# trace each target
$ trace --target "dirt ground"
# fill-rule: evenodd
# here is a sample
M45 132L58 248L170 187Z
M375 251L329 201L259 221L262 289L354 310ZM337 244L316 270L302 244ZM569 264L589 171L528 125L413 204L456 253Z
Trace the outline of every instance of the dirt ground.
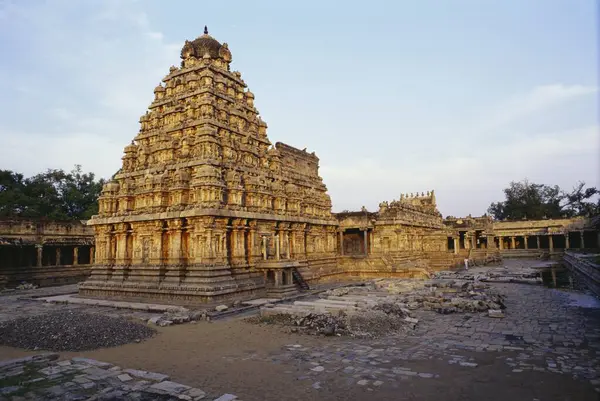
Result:
M159 328L159 334L145 342L81 353L63 353L63 357L84 356L113 363L119 366L169 374L172 380L203 389L213 394L234 393L243 400L258 401L305 400L311 399L328 400L501 400L515 400L598 401L600 396L588 382L574 380L568 375L534 371L515 373L503 361L511 353L497 352L472 353L479 366L475 369L454 365L432 357L428 360L405 361L403 365L416 371L432 372L440 376L432 379L407 378L394 387L385 386L375 389L350 383L335 371L322 372L320 388L314 388L303 374L307 369L300 364L282 364L269 361L288 344L300 344L309 348L326 348L341 342L355 341L342 338L312 337L283 332L279 327L253 325L238 318L225 321L206 322ZM33 353L13 348L0 347L0 359L17 357ZM399 338L398 348L403 346ZM463 350L462 355L470 356Z

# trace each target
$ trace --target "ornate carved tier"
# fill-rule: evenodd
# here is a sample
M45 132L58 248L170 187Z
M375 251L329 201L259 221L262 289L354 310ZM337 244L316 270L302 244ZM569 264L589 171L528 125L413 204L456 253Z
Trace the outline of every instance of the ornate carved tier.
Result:
M335 248L322 246L328 241L325 228L337 224L331 213L331 200L318 172L318 159L314 154L278 142L274 147L267 137L266 126L254 104L255 96L248 89L239 72L229 70L232 57L227 44L218 42L205 30L203 35L182 45L180 67L173 66L154 90L154 99L140 121L140 130L131 143L125 147L121 168L104 187L99 200L99 214L91 219L100 248L91 278L81 286L81 293L90 296L135 297L191 302L264 292L271 282L269 270L281 270L277 261L272 269L265 269L265 263L280 257L307 260L306 238L292 238L289 228L291 223L300 223L315 228L310 231L310 244L318 243L319 255L335 257ZM289 286L292 282L287 278L278 284Z

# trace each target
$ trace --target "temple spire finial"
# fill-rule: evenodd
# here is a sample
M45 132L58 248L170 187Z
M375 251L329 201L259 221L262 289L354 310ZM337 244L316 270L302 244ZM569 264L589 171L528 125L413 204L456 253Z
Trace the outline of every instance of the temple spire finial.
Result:
M204 30L204 34L208 34L208 29L206 25L205 24Z

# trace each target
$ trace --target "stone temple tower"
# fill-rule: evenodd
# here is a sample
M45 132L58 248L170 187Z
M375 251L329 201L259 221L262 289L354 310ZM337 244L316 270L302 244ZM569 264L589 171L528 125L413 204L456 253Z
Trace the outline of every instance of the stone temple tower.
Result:
M89 221L95 230L96 254L91 276L80 288L81 294L88 296L161 299L168 301L199 302L264 294L279 296L295 291L293 275L310 275L311 269L318 268L320 272L335 267L336 237L336 222L331 213L331 200L318 173L319 160L314 154L280 143L273 146L267 137L267 124L262 121L254 104L254 95L246 87L240 73L230 70L232 56L227 44L222 44L208 34L206 27L203 35L182 45L180 67L171 67L169 73L154 90L154 100L140 120L140 131L124 150L122 167L104 187L99 202L99 214Z

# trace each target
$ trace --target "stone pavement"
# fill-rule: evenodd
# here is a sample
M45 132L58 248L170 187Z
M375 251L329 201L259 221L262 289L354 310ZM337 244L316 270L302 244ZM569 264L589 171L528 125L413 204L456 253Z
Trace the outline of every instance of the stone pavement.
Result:
M414 311L419 323L413 332L370 341L346 339L324 347L306 347L301 344L291 344L265 359L282 366L283 370L292 374L298 371L290 367L300 367L301 374L296 379L305 381L315 388L321 388L327 379L333 377L326 373L344 376L349 385L367 386L373 390L387 386L397 388L402 381L412 379L433 379L441 377L436 371L414 371L403 366L409 361L444 360L450 365L477 369L478 353L494 352L516 374L528 371L546 372L570 376L575 380L588 381L600 394L600 301L587 294L548 288L540 285L493 283L493 287L506 297L505 318L489 318L486 313L440 314L430 311ZM520 262L507 261L508 264L518 268ZM247 358L255 358L259 355L251 355Z
M60 361L58 354L41 354L32 356L0 362L0 400L21 401L29 400L112 401L122 400L131 401L145 401L155 400L166 401L185 400L189 401L206 400L231 401L240 399L231 394L210 397L202 390L171 381L168 375L118 367L111 364L91 359L78 357Z
M317 342L311 341L292 343L268 354L258 350L243 355L223 356L223 361L257 360L275 365L283 375L289 375L317 395L327 387L335 386L338 391L350 391L353 387L375 392L393 391L415 381L453 380L449 369L483 369L486 360L493 359L500 362L512 375L525 375L539 372L549 376L555 375L586 383L591 392L600 392L600 305L598 300L584 293L547 288L540 285L509 283L489 283L505 297L505 318L491 318L485 313L456 313L446 315L424 310L414 311L419 322L415 330L402 334L370 340L346 338L325 338ZM91 312L148 319L153 313L86 305L54 304L19 299L17 295L0 296L0 321L24 315L40 314L49 310L64 309L78 309ZM120 368L106 366L99 369L120 374L107 376L87 397L104 397L100 388L113 388L106 391L128 391L127 395L137 393L132 384L144 380ZM75 376L85 374L67 370L59 372L66 381L43 388L59 392L74 386ZM22 382L7 377L5 368L0 374L0 388L4 392ZM509 268L516 269L540 262L514 261L504 261ZM69 365L73 370L99 368L92 365L84 368L81 361L71 360ZM117 383L121 374L132 377L131 381ZM142 384L149 388L165 380ZM89 399L74 395L64 399ZM130 399L146 399L142 390L140 397ZM52 296L51 290L40 289L48 292L45 296ZM176 397L172 394L161 394L165 397ZM62 366L53 361L49 366ZM45 380L53 380L52 372ZM12 373L19 372L19 368L11 369ZM502 378L498 378L498 385L502 385ZM39 375L27 380L38 380ZM23 368L24 373L32 372Z
M34 290L30 290L6 292L0 297L0 322L11 320L16 317L41 315L56 310L72 310L83 311L91 313L100 313L116 317L124 317L147 321L158 314L152 310L143 310L127 309L96 305L64 303L55 303L45 302L42 298L52 297L59 299L63 297L68 297L68 293L75 294L77 291L77 285L69 285L67 286L39 288Z

